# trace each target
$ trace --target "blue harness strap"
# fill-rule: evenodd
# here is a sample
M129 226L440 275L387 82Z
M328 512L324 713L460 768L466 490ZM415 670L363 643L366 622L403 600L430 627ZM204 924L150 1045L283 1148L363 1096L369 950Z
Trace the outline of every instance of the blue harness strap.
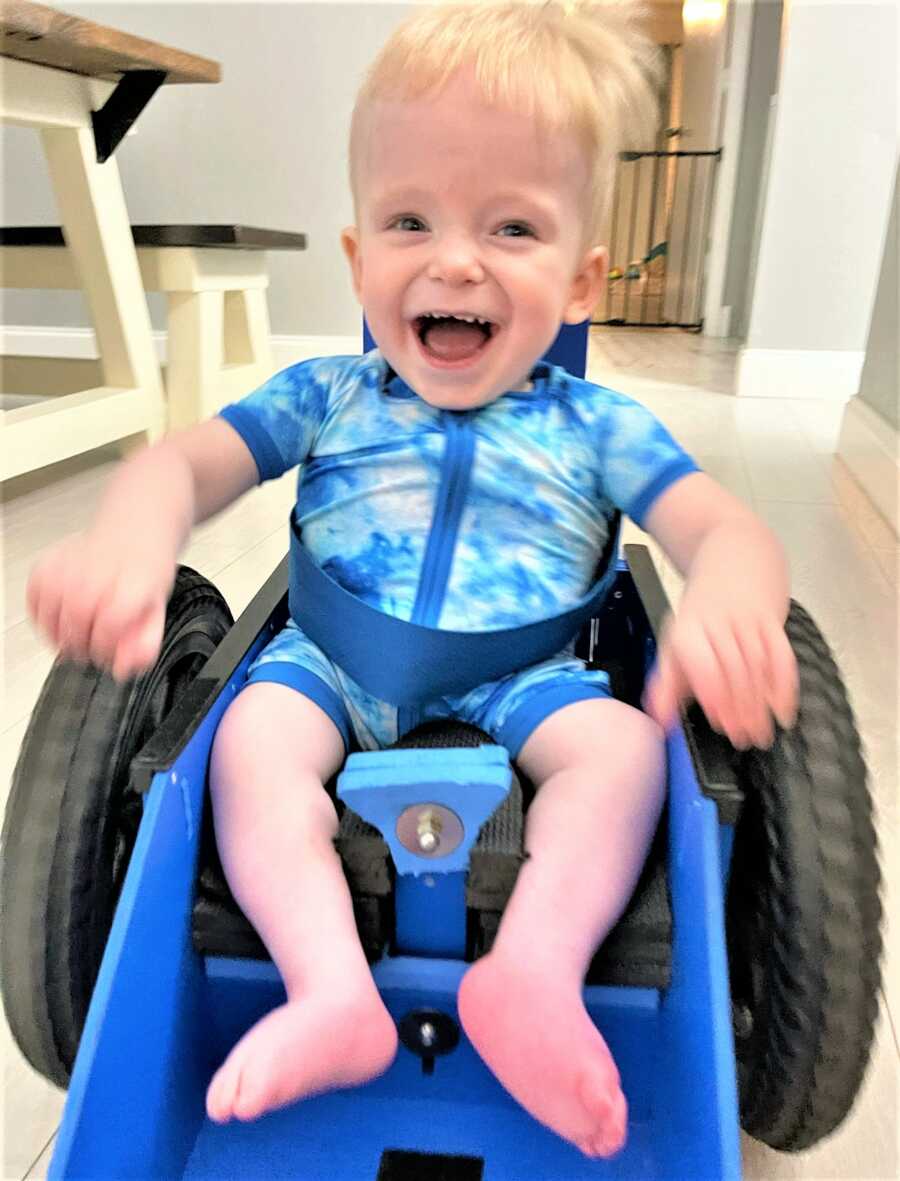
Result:
M550 658L561 651L600 607L616 576L616 555L618 551L619 515L615 516L599 567L598 580L573 608L549 618L513 628L475 632L459 632L415 624L384 613L343 588L316 563L302 543L300 526L293 513L291 520L289 605L291 616L305 634L369 694L397 706L417 705L445 696L455 696Z

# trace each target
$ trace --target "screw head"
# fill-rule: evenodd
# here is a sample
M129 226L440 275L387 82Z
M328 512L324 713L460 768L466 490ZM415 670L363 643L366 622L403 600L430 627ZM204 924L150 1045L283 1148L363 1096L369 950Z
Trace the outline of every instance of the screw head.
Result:
M410 852L422 858L437 859L446 857L454 852L463 840L464 828L459 816L450 809L436 802L423 802L409 805L399 814L396 824L396 834L401 845Z
M437 1033L434 1025L430 1022L422 1022L419 1032L422 1045L426 1047L431 1047L436 1039Z
M459 1026L453 1018L437 1009L423 1007L409 1011L398 1023L398 1030L401 1043L412 1052L423 1059L423 1063L432 1063L431 1067L426 1069L426 1073L430 1073L435 1058L448 1053L456 1047L460 1038Z

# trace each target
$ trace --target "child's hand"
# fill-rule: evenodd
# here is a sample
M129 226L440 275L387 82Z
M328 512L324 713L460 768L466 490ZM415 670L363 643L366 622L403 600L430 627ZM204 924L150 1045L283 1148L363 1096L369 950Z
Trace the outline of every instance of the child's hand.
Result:
M88 532L71 536L46 551L33 569L27 587L27 606L32 619L50 643L65 657L109 668L118 681L149 668L155 661L161 645L168 596L174 580L175 562L165 546L154 546L145 534L122 539Z
M676 721L680 704L689 699L696 699L713 728L726 735L736 749L769 748L774 738L773 718L784 728L792 727L797 714L798 668L781 620L745 599L724 600L718 596L686 596L681 611L664 629L656 665L645 689L644 705L648 713L667 730Z

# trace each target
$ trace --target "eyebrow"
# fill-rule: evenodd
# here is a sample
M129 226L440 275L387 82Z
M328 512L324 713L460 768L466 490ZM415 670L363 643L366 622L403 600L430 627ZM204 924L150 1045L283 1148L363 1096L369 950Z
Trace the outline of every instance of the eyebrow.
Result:
M525 193L509 190L490 195L481 203L484 208L506 205L519 205L531 211L532 215L550 220L558 220L556 208L545 201ZM413 206L425 203L431 199L432 194L427 190L412 186L388 190L374 197L372 204L378 210L393 206Z
M525 193L510 191L505 191L491 196L489 200L485 202L486 205L499 204L523 204L538 213L548 217L553 217L555 213L555 207L544 200Z
M378 207L400 205L413 205L426 202L430 196L427 190L413 187L403 187L395 189L390 189L374 195L372 201L373 205Z

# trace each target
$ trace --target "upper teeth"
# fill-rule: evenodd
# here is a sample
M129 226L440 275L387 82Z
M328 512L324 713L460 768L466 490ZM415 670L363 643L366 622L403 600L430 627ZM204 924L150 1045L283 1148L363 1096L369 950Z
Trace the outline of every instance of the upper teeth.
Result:
M424 318L451 318L465 321L470 323L475 322L482 324L491 324L489 320L472 315L464 314L440 312L427 312L422 314Z

